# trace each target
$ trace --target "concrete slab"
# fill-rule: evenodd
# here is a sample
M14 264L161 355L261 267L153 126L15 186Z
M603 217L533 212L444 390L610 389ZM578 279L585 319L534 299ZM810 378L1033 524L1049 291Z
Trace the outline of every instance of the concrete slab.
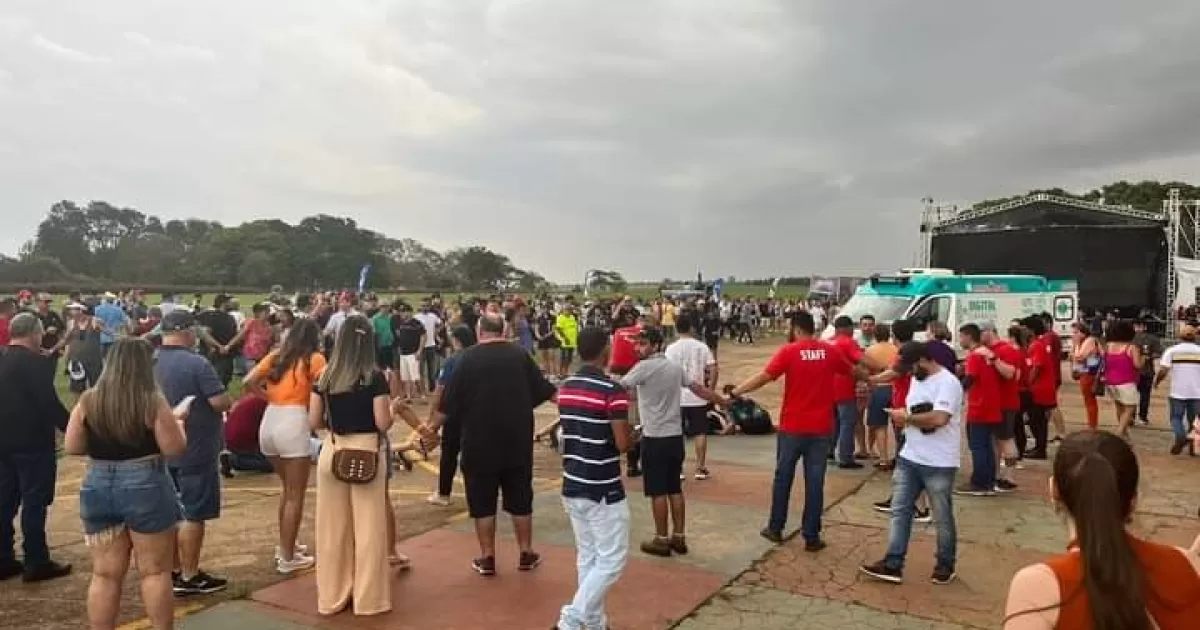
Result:
M1000 545L975 543L960 540L958 547L958 581L946 586L934 586L928 581L934 565L934 540L927 536L914 537L909 547L904 585L894 585L877 582L859 572L858 566L881 559L886 549L887 529L835 524L826 529L827 550L814 554L804 552L800 541L791 541L767 556L736 582L740 585L769 587L795 594L860 604L880 611L903 614L937 622L956 623L978 627L996 627L1001 618L1009 581L1015 570L1045 557L1046 553Z
M545 562L534 572L518 573L514 551L502 549L498 558L499 574L492 578L482 578L469 569L469 561L477 552L475 536L442 528L406 541L405 549L413 559L415 569L393 578L393 612L373 617L355 617L347 612L331 617L319 617L316 612L315 576L309 575L284 582L254 594L255 601L298 614L311 625L332 628L446 629L495 628L549 628L556 622L559 609L574 593L576 573L574 549L547 544L539 546ZM654 563L632 556L621 579L608 598L613 628L666 628L690 612L724 584L726 578L682 563L674 564Z
M968 627L952 623L935 622L917 617L888 613L858 604L798 595L774 589L754 586L730 585L675 627L679 630L793 630L797 628L841 628L869 630L956 630Z
M184 630L229 630L237 628L253 628L257 630L304 630L315 626L290 620L286 611L244 600L221 603L196 614L186 617L179 622L178 627Z

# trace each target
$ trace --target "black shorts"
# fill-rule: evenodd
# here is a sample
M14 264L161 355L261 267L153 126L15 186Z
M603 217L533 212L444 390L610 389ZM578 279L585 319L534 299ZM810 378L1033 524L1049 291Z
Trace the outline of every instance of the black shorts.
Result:
M561 361L570 363L569 362L573 361L575 351L575 347L561 347L560 350L560 357Z
M700 435L707 435L709 426L708 415L711 406L696 406L686 407L681 407L681 412L683 424L683 432L686 437L694 437Z
M551 350L555 349L559 347L559 343L557 339L553 337L548 337L537 342L537 348L541 350Z
M994 437L998 440L1007 440L1014 439L1015 435L1015 427L1019 411L1013 410L1002 411L1002 422L996 427Z
M504 511L513 516L528 516L532 514L533 506L532 469L528 467L517 467L499 471L479 472L463 471L470 518L483 518L496 516L498 497L502 494Z
M643 437L641 441L641 451L644 494L648 497L682 494L681 476L685 454L684 436L672 436L659 438Z
M377 366L382 371L394 369L395 365L395 359L394 348L390 346L377 348L376 355Z

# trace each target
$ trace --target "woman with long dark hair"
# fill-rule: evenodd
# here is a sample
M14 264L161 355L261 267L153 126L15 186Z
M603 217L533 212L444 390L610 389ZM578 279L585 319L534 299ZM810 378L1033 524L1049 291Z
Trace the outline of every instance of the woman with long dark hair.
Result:
M1110 325L1105 346L1104 365L1104 379L1108 396L1112 399L1117 419L1119 435L1127 439L1140 400L1137 385L1144 358L1140 348L1133 343L1136 333L1132 323L1127 320L1117 320Z
M265 356L246 377L244 384L248 391L265 396L268 402L259 431L260 449L269 459L283 486L279 507L279 545L276 550L276 570L282 574L288 574L312 567L314 559L304 553L307 549L297 543L311 463L311 433L308 422L308 409L313 385L325 366L325 357L320 354L321 332L314 320L306 318L297 321L281 347Z
M153 371L153 350L149 342L138 338L121 338L114 343L96 386L84 392L72 413L65 435L65 449L71 455L86 455L90 461L79 494L80 517L83 522L86 543L93 556L92 577L87 596L88 619L92 628L113 628L119 615L122 586L133 555L135 559L147 616L155 628L170 628L173 620L172 570L176 552L176 525L181 518L180 507L163 458L183 454L187 440L181 423L186 412L173 412L156 383Z
M1021 570L1013 578L1007 600L1005 630L1033 630L1052 629L1135 630L1195 628L1200 615L1200 560L1195 543L1190 551L1135 538L1127 529L1137 497L1139 466L1129 443L1109 432L1088 430L1074 433L1066 438L1056 454L1051 482L1052 501L1066 514L1070 542L1067 552Z
M1086 411L1088 428L1094 429L1098 428L1099 416L1099 404L1095 389L1101 363L1099 344L1098 340L1092 336L1089 327L1082 322L1074 322L1072 326L1072 374L1074 378L1078 382Z

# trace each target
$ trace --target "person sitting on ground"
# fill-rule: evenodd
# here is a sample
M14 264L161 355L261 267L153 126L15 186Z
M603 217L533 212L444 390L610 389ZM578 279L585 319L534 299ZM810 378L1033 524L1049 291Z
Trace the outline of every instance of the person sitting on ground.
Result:
M1127 530L1136 504L1140 471L1136 457L1128 442L1109 432L1088 430L1069 435L1057 451L1053 465L1050 491L1053 502L1066 514L1070 541L1067 552L1020 570L1012 580L1006 604L1005 630L1036 630L1058 628L1093 628L1097 630L1135 630L1192 628L1200 616L1200 537L1188 550L1142 540Z
M274 468L261 450L259 444L259 431L268 403L266 397L253 392L248 392L239 399L226 415L224 430L226 449L220 455L220 470L223 477L234 478L234 471L269 473L274 472Z

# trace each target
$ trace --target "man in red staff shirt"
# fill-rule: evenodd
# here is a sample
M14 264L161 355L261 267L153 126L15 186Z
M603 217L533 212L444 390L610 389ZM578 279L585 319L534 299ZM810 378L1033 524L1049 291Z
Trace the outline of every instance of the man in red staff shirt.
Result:
M1047 460L1048 431L1049 413L1058 406L1057 396L1059 363L1053 352L1047 335L1044 320L1035 314L1022 320L1021 324L1035 336L1028 349L1029 382L1032 399L1032 405L1029 415L1030 430L1034 439L1034 448L1026 453L1025 457L1032 460Z
M834 425L834 376L852 377L853 365L834 345L825 343L815 338L815 324L811 313L802 311L794 314L791 323L790 342L779 349L761 373L734 388L730 395L735 398L750 393L785 375L785 387L777 443L777 465L774 478L770 516L767 526L760 532L763 537L778 544L782 542L792 486L798 461L803 457L805 498L801 528L806 551L817 552L826 546L820 537L826 458Z
M862 420L856 394L856 379L853 374L845 375L835 374L833 380L833 391L837 422L831 437L831 449L836 444L836 458L839 469L861 469L865 466L855 461L855 433ZM831 342L852 365L863 363L873 370L882 370L889 366L870 364L871 360L867 357L854 337L855 331L855 322L847 316L839 316L834 321L835 336Z
M967 395L966 415L967 421L968 445L971 452L973 468L970 480L955 490L956 494L972 496L994 496L996 484L996 441L1004 423L1002 373L1011 376L1014 371L1013 366L1001 361L993 350L984 344L981 327L975 324L966 324L959 329L959 342L961 347L968 352L964 362L963 384Z
M1012 478L1019 459L1019 454L1016 444L1016 426L1020 415L1021 403L1020 389L1025 367L1025 359L1021 351L1003 339L995 324L986 322L980 325L983 344L995 354L997 370L1000 376L1002 424L997 427L996 437L998 466L995 488L998 493L1010 492L1018 488Z

